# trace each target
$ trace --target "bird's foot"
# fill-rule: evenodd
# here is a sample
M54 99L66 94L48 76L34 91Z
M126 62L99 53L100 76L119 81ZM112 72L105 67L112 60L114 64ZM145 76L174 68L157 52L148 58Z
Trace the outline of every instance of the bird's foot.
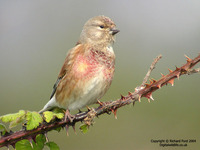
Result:
M75 118L75 116L71 114L70 113L68 109L67 109L65 113L65 116L64 121L67 121L68 118L70 121L70 122L74 122L73 121Z

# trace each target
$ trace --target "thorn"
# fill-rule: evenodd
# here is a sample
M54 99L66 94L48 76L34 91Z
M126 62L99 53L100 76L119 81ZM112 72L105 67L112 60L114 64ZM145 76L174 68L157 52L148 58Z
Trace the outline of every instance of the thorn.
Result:
M160 73L162 77L165 77L165 75L164 75L161 73Z
M121 96L121 100L125 99L125 98L122 94Z
M47 136L47 132L44 133L46 140L46 142L49 142L49 140Z
M172 70L168 68L169 72L172 73L173 71Z
M151 84L145 83L146 87L149 87L150 85Z
M138 101L141 102L141 96L139 94L138 98Z
M131 92L128 92L128 94L133 101L133 97L131 96L133 96Z
M79 109L78 108L79 113L81 113L83 112Z
M8 145L6 145L7 149L10 150Z
M11 144L10 144L15 150L15 143ZM10 145L7 145L8 150L10 148L8 146Z
M102 103L104 102L102 102L98 100L97 99L97 103L101 106L105 105Z
M151 94L148 99L149 104L151 99L153 102L154 100L154 98L152 96L152 94Z
M158 82L156 80L152 78L153 83Z
M75 134L77 135L75 127L75 124L73 124L72 127L74 131Z
M116 116L117 110L118 109L113 109L111 110L113 113L116 120L117 118L117 114Z
M135 100L133 103L133 107L135 104Z
M176 70L174 71L179 71L181 69L176 66Z
M106 111L106 112L109 116L111 113L110 111Z
M159 84L155 86L158 87L160 89L161 88L161 84Z
M66 125L65 127L67 135L68 137L69 135L68 131L69 129L69 125Z
M150 95L150 99L153 101L154 101L154 97L153 99L152 95Z
M179 76L180 73L176 75L176 76L179 81L179 78L180 74Z
M14 133L11 129L9 133L10 134Z
M32 139L36 144L36 135L32 137Z
M149 78L150 84L150 85L154 82L150 79Z
M174 85L174 79L170 79L167 83L170 83L173 87Z
M175 74L178 80L179 80L180 74L180 72L176 72L176 74Z
M91 111L91 108L86 105L86 108L89 110L87 111Z
M187 58L187 62L191 62L193 60L191 59L186 55L183 55Z
M154 100L152 96L152 92L150 92L145 95L143 96L147 98L150 103L150 100Z
M30 144L33 149L32 139L30 138L28 138Z

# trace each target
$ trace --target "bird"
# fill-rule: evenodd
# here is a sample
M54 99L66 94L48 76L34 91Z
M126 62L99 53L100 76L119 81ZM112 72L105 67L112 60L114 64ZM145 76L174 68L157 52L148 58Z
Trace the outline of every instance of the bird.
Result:
M65 120L69 119L72 123L74 116L70 114L70 111L76 110L80 110L81 108L86 107L91 104L98 103L100 98L102 98L109 88L112 82L115 70L115 54L113 48L113 44L115 41L115 36L120 30L117 29L115 24L110 18L103 15L99 15L89 19L84 25L78 41L75 46L70 50L68 52L63 65L60 71L57 79L53 87L52 93L48 102L39 113L50 110L55 107L62 108L66 110L65 115Z

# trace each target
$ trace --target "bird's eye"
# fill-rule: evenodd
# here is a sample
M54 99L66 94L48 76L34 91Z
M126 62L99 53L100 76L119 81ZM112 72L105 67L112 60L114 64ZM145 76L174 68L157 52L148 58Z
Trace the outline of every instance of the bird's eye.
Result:
M102 25L98 26L102 29L104 28L104 25Z

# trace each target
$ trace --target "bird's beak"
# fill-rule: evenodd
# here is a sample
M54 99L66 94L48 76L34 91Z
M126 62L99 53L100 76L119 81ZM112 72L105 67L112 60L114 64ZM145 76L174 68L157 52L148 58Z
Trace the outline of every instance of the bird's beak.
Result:
M112 35L118 34L117 33L121 30L119 30L115 28L114 28L110 30Z

